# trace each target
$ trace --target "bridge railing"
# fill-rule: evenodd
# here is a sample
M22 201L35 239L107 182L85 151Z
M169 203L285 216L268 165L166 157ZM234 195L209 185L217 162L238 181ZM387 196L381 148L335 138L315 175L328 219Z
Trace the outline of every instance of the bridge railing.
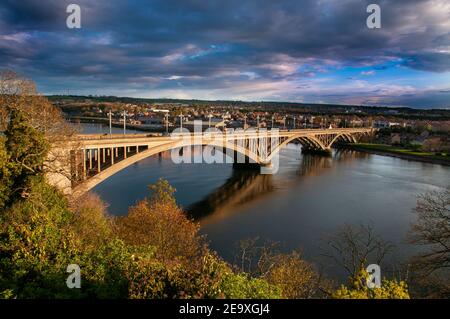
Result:
M246 130L215 131L199 132L173 132L168 135L161 133L146 133L116 134L83 134L77 135L77 139L82 140L105 140L129 138L144 138L159 137L182 136L204 136L227 135L237 134L235 135L243 134L247 135L254 134L270 134L272 130L251 128ZM372 128L326 128L324 129L277 129L275 134L296 133L328 133L332 134L336 133L353 132L355 133L360 132L365 132L375 130Z

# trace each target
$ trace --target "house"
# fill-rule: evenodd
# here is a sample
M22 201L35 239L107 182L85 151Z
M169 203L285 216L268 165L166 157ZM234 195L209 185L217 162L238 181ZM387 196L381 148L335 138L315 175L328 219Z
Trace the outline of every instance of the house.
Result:
M424 151L435 152L442 151L443 149L444 144L440 136L433 136L425 139L423 143L422 148Z
M397 144L401 144L402 140L401 135L400 133L392 133L390 139L390 144L393 145Z
M164 118L156 117L141 117L143 118L139 118L139 120L142 124L143 125L149 128L162 128L165 126L165 122L166 123Z

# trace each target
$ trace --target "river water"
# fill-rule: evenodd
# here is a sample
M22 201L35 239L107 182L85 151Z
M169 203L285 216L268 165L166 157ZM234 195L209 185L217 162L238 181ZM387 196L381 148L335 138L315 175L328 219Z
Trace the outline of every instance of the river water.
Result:
M176 196L177 202L200 223L202 233L207 235L211 247L227 260L233 261L236 251L236 245L239 240L258 237L262 239L280 242L281 249L287 252L293 249L301 249L305 259L323 264L333 276L341 277L345 274L339 268L327 267L327 262L321 258L324 239L344 225L372 225L376 233L395 245L395 250L388 258L390 265L403 262L416 252L417 248L407 243L406 235L415 216L413 212L418 194L448 186L450 182L450 167L433 164L423 163L353 151L334 151L332 157L307 156L301 154L301 145L290 144L280 152L280 169L276 175L261 175L253 171L234 170L230 164L176 164L172 162L169 152L145 159L119 172L95 187L93 191L101 196L109 205L108 210L112 215L125 215L128 207L148 194L147 186L162 177L166 179L177 189ZM101 133L110 130L100 124L83 124L84 133ZM118 128L112 128L116 134L123 131Z

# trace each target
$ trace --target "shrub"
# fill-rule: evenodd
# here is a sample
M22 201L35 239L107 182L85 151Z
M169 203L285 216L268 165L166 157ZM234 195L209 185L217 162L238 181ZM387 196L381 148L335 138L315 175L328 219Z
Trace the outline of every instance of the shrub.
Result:
M383 279L381 286L382 287L368 288L366 282L369 275L365 269L361 268L354 277L350 277L350 283L348 287L343 285L332 294L332 297L336 299L409 299L410 297L406 283L403 281L398 282L394 280Z
M154 187L154 191L153 196L136 204L135 206L131 207L127 216L118 218L116 223L118 236L128 244L135 247L144 246L146 247L151 246L155 248L155 257L159 260L168 263L174 263L181 262L186 264L194 262L205 253L205 244L202 237L198 234L199 226L187 218L182 210L177 206L173 197L173 189L168 185L167 181L160 180Z

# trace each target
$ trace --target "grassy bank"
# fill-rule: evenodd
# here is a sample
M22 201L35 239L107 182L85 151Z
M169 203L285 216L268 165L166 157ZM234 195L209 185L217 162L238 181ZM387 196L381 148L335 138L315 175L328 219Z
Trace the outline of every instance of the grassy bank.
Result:
M354 144L347 144L346 147L351 149L370 152L375 154L392 156L406 159L419 161L439 164L446 165L450 165L450 154L437 154L433 152L428 152L417 150L408 149L396 146L380 144L358 143Z

